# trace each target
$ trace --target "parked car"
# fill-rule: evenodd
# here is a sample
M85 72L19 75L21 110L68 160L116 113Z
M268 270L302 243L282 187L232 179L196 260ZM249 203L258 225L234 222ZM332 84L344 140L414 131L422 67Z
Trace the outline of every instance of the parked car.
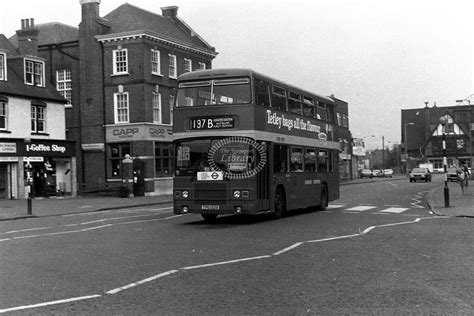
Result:
M373 177L373 173L372 170L368 169L362 169L359 174L359 177L362 178L367 177L371 178Z
M390 177L390 178L392 177L394 172L393 169L383 169L383 176L386 177Z
M383 170L379 169L375 169L374 171L373 169L373 176L376 177L383 177L384 173L383 175Z
M446 175L447 177L447 181L451 181L456 182L458 181L458 177L456 168L452 167L450 168L448 168L447 171Z
M410 172L409 176L410 182L415 182L419 180L422 180L426 182L431 182L431 174L428 168L415 168Z

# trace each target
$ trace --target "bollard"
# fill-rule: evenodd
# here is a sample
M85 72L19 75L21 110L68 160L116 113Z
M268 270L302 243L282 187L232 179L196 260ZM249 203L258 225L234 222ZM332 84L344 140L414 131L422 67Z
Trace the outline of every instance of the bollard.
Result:
M28 215L32 215L32 200L30 196L27 199L27 213Z

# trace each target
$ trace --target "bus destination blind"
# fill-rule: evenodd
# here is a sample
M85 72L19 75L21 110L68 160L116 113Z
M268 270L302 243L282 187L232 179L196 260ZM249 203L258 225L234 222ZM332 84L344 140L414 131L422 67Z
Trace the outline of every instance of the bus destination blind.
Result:
M222 129L234 128L235 124L234 123L234 117L209 117L205 118L191 118L189 121L189 129L194 130Z

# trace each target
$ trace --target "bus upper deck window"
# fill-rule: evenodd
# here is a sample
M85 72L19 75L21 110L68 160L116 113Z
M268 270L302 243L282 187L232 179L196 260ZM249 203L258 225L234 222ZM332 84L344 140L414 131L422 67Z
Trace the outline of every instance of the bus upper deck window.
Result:
M250 82L250 78L234 78L230 79L224 79L214 80L213 94L212 99L212 104L246 104L251 102Z
M303 115L311 117L315 116L314 115L314 102L311 98L305 97L303 97Z
M254 89L255 87L255 102L257 105L269 107L270 106L269 85L267 82L260 80L256 79L255 82Z
M288 110L293 113L300 114L302 114L302 109L301 98L299 94L295 93L294 93L290 91L288 95L289 96L288 101Z
M211 81L193 81L191 82L183 82L179 83L178 89L178 93L176 105L177 107L194 106L201 106L206 105L211 103Z
M283 88L274 85L272 86L272 90L271 103L273 108L276 108L280 110L285 111L287 110L287 105L286 90Z

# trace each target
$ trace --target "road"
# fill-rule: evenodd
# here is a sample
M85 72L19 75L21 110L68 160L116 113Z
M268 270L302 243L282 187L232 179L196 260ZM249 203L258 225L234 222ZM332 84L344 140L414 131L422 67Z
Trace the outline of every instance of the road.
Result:
M406 180L389 180L341 187L341 199L330 204L329 210L322 212L299 211L276 221L263 217L253 218L230 216L219 218L215 224L207 224L197 215L173 215L171 205L5 222L0 222L0 313L19 314L98 314L216 315L269 314L274 315L424 313L447 314L471 313L474 308L473 274L473 252L472 219L446 218L431 214L424 204L424 195L441 182L442 178L434 178L433 183L410 183Z

